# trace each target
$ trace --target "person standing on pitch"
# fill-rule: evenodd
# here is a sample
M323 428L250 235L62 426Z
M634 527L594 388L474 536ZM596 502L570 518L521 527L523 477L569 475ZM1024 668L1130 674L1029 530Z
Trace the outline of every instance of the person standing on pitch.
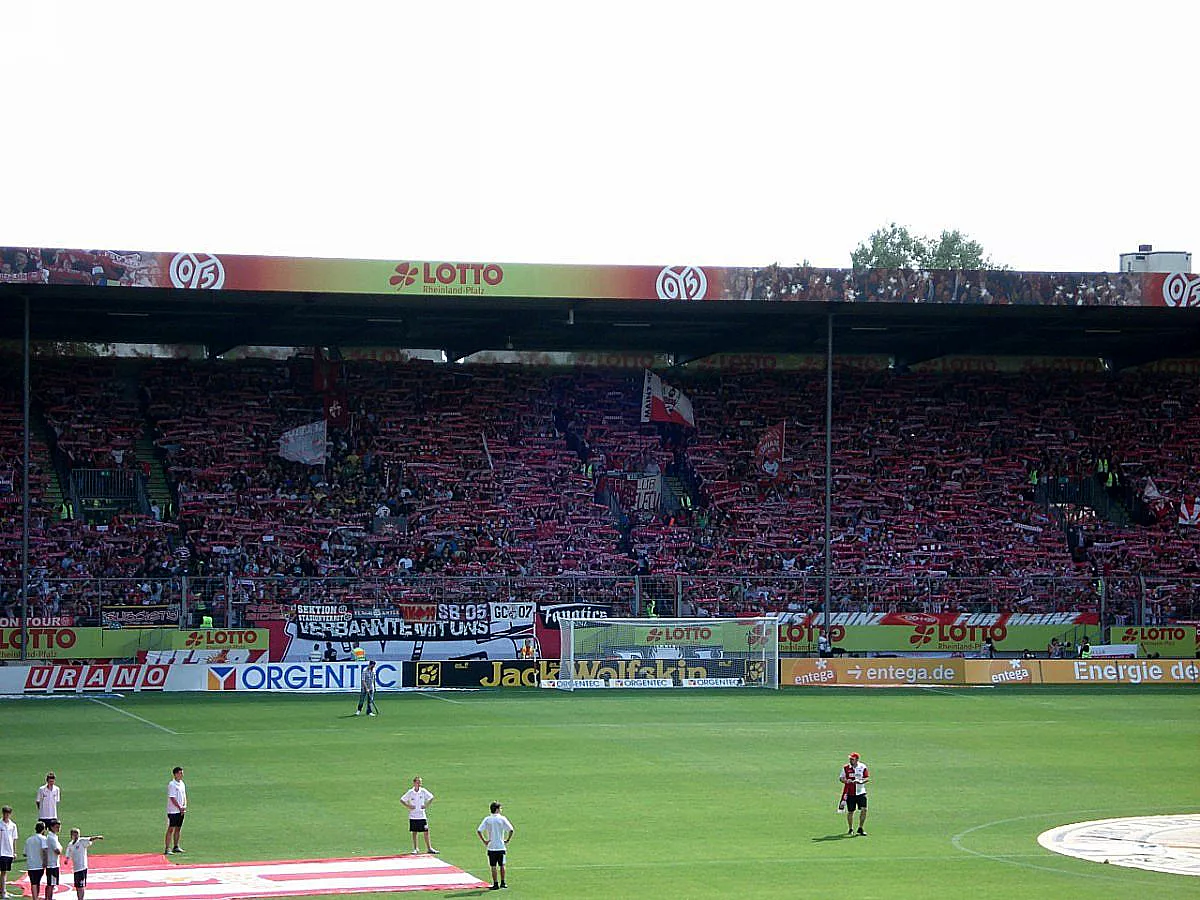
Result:
M50 823L58 817L58 806L60 799L60 790L56 782L55 772L48 772L46 776L46 783L37 789L36 802L39 820L48 828Z
M374 696L376 685L375 661L371 659L361 671L360 678L360 691L356 716L361 715L365 703L368 716L376 716L376 707L374 701Z
M35 826L35 833L26 839L24 846L27 874L30 882L31 896L33 900L37 900L41 883L45 870L45 840L46 824L39 820Z
M478 835L487 848L488 857L493 883L490 890L496 890L508 887L506 883L506 848L515 831L513 825L502 813L502 804L493 801L490 805L490 815L484 818L477 830Z
M0 810L0 900L7 897L6 890L6 882L16 855L16 848L19 836L17 825L11 818L12 810L11 806L5 805Z
M47 826L43 839L44 843L44 864L45 900L53 900L53 896L60 881L60 861L63 850L58 834L62 824L56 819Z
M409 827L412 840L412 854L419 854L418 836L423 834L426 852L438 855L439 851L431 846L431 836L426 811L435 799L434 795L422 786L422 780L420 776L413 777L412 787L401 798L401 802L409 811Z
M94 841L103 840L103 835L97 835L82 837L79 828L71 828L70 833L70 840L66 848L66 853L72 865L74 886L77 894L77 900L84 900L88 866L88 849Z
M864 825L867 814L867 796L866 785L870 777L866 764L861 764L859 753L850 753L847 764L843 767L839 780L844 784L848 830L847 834L854 834L853 820L855 809L859 811L858 835L865 836Z
M181 831L187 809L187 793L183 778L184 771L182 767L176 766L172 771L173 776L167 787L167 827L164 840L164 853L185 853L179 844Z

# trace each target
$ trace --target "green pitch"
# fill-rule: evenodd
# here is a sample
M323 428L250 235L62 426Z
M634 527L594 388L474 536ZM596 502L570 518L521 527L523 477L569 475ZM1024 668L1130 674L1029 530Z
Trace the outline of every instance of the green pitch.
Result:
M447 861L486 879L485 853L474 832L491 799L500 800L518 831L510 849L510 894L538 898L881 898L1086 896L1090 898L1200 897L1200 880L1080 862L1045 851L1035 842L1040 831L1067 822L1118 816L1200 812L1200 693L1190 689L1005 689L990 690L599 692L513 691L383 695L378 718L353 718L354 696L146 695L106 700L0 700L0 801L14 806L23 837L34 823L34 794L48 768L59 775L64 826L107 834L101 852L155 852L162 849L166 784L173 765L185 766L190 808L183 834L187 862L383 855L410 849L400 796L417 773L438 798L430 812L433 841ZM872 772L867 838L846 838L836 776L849 751L859 751Z

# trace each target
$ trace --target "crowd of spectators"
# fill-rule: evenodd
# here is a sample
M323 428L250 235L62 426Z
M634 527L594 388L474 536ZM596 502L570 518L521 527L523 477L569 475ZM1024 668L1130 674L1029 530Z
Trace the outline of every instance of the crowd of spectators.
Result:
M36 607L50 615L65 602L96 602L102 589L74 590L61 579L126 578L134 597L152 602L158 581L184 574L238 587L219 601L264 606L313 599L373 604L426 602L475 595L562 598L563 589L538 579L569 575L595 595L632 592L632 576L641 575L641 593L701 614L820 608L824 593L824 377L798 372L716 373L678 381L698 414L696 432L639 423L640 373L428 364L344 363L336 387L352 411L346 426L331 428L324 466L288 462L278 452L282 432L321 419L323 402L296 363L154 360L121 369L107 359L37 366L34 384L49 430L36 444L32 558L37 572ZM1100 479L1118 507L1130 508L1148 477L1173 502L1196 491L1195 463L1200 453L1200 387L1192 379L1151 373L903 374L841 370L835 380L831 595L838 611L1087 611L1107 602L1110 615L1127 616L1144 599L1153 619L1193 618L1200 612L1200 531L1168 517L1131 523L1068 504L1049 504L1039 485ZM102 529L60 517L44 504L52 444L75 465L141 465L130 442L150 427L174 494L170 515L120 515ZM0 565L10 582L19 562L19 496L10 484L20 465L20 406L12 395L0 397L0 503L6 511ZM754 449L764 429L786 422L784 460L775 476L761 470ZM640 511L622 485L646 475L663 478L663 506Z
M1002 270L976 270L834 269L805 266L787 267L775 265L761 268L735 270L729 291L730 299L777 301L921 303L999 305L1135 306L1142 304L1142 287L1139 275L1122 273L1037 273Z

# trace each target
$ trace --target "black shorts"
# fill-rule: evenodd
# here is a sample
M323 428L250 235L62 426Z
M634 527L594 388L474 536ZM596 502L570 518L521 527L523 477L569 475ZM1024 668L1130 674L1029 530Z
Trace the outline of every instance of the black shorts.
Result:
M177 813L167 813L168 826L172 828L177 828L181 827L184 821L185 814L184 812Z
M850 793L846 796L847 804L847 810L852 812L856 809L867 810L867 795Z
M14 857L10 856L0 856L0 872L6 873L11 871Z
M87 869L75 871L73 875L74 887L79 888L86 886L87 880Z
M47 867L45 870L45 883L49 886L57 886L60 882L60 867Z
M423 833L428 831L428 827L427 820L423 818L419 819L414 819L410 818L409 823L409 829L411 833Z
M494 866L504 865L506 850L493 850L489 848L487 852L488 856L489 865Z
M32 870L28 870L27 873L34 897L37 897L37 889L43 877L44 869L36 869Z

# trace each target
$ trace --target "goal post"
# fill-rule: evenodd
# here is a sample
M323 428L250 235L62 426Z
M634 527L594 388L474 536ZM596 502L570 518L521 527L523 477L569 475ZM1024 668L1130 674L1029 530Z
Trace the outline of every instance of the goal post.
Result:
M584 688L651 688L740 687L778 689L779 680L778 618L773 616L719 619L709 618L639 618L559 619L561 646L559 674L552 687L569 691Z

